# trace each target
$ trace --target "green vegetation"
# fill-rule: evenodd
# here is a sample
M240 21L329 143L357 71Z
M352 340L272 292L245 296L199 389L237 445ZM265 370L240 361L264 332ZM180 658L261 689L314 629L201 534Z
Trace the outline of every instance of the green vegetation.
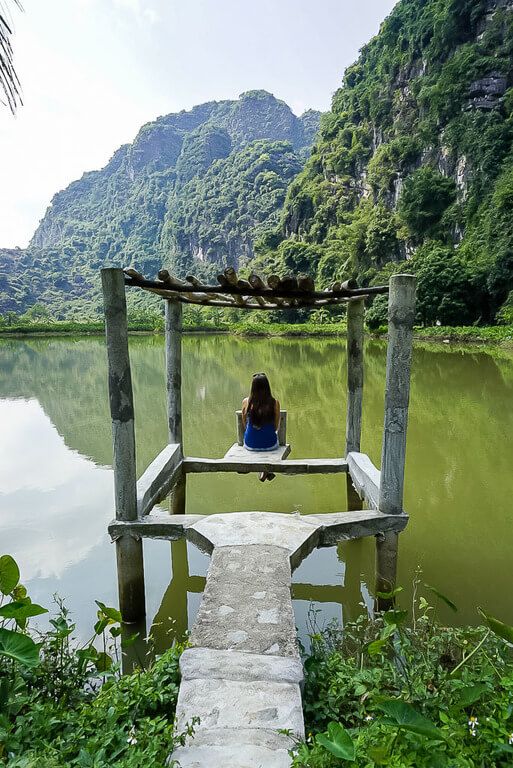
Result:
M309 111L298 119L285 103L264 91L248 91L234 101L209 102L189 111L164 116L142 127L132 145L121 146L102 170L89 172L54 197L27 249L0 249L0 313L11 311L22 313L37 303L47 307L53 319L82 320L99 318L102 306L98 272L102 266L134 266L151 278L164 265L183 276L192 270L202 277L213 277L221 264L245 262L253 256L254 242L265 230L276 226L289 182L303 166L319 123L319 113ZM132 295L132 306L143 310L151 304L148 296Z
M236 101L211 102L178 114L164 116L142 127L133 144L121 147L103 170L88 173L55 196L28 249L0 250L0 311L21 313L37 303L49 308L53 320L99 320L102 311L97 272L103 264L133 264L149 276L165 265L182 276L193 270L202 278L214 279L219 265L283 274L290 272L315 274L318 286L355 276L363 286L383 281L394 271L414 271L419 279L419 322L426 325L486 325L512 322L513 258L513 82L513 11L510 4L485 0L400 0L377 34L363 49L356 63L348 68L328 114L324 114L311 156L304 165L320 119L312 110L297 119L284 103L264 91L248 91ZM130 309L148 311L149 297L131 294ZM269 317L272 322L306 321L309 313ZM378 300L369 322L379 328L383 313ZM237 324L235 316L225 322Z
M420 592L420 576L415 576L411 613L397 606L372 618L363 615L342 629L335 624L313 633L311 650L305 661L306 684L303 699L308 738L293 751L293 767L328 768L348 763L367 768L390 765L399 768L500 768L511 764L513 752L513 629L479 609L485 627L448 628L435 621L432 607ZM139 658L130 674L120 677L120 644L126 654L133 648L138 636L128 636L118 611L98 601L98 616L91 640L80 646L73 637L75 626L61 600L56 600L57 612L44 632L29 628L29 619L49 612L33 603L21 583L17 563L8 555L0 556L0 763L17 768L98 768L107 764L124 768L163 767L174 745L183 742L185 736L172 733L179 682L178 658L184 646L175 645L152 663L145 649L145 671ZM455 612L457 607L436 589L423 584L423 591ZM382 597L391 601L402 593L400 588ZM186 733L192 733L196 722L191 722Z
M19 582L18 566L10 555L2 555L0 563L0 763L19 768L60 768L66 766L93 768L108 765L130 768L164 765L169 753L180 738L173 733L173 718L179 683L178 661L182 648L176 645L154 662L147 671L140 669L122 678L119 669L119 640L123 632L118 611L98 601L98 618L91 640L80 647L73 638L75 628L68 611L60 601L56 602L57 614L50 619L50 628L44 632L28 629L28 618L47 613L46 609L32 603L25 589ZM135 638L125 638L122 644L126 651Z
M471 323L510 322L507 308L499 311L513 287L513 229L511 211L513 196L513 90L507 90L513 74L513 13L509 4L470 0L400 0L373 40L363 48L357 62L346 71L343 86L335 93L331 112L322 117L321 130L307 165L289 187L280 230L258 246L260 264L270 260L275 271L288 271L296 259L306 258L321 284L354 275L365 285L383 281L383 271L415 271L419 279L420 322L456 325Z
M294 768L334 768L338 766L417 768L500 768L513 764L513 654L513 629L481 611L486 627L449 628L439 624L428 601L417 592L421 584L416 580L411 613L397 607L370 620L366 614L342 629L336 626L313 634L311 654L305 662L306 680L304 706L308 739L300 745L293 762ZM456 611L454 604L434 589L425 585L424 591Z
M200 265L201 272L215 279L216 268L219 264L236 262L244 264L253 258L253 242L271 227L277 225L288 183L298 173L303 165L290 142L253 141L224 160L213 162L202 176L195 175L183 186L176 189L169 202L169 211L163 233L164 248L174 254L173 263L177 272L186 273L191 266L191 250L201 254L208 266Z
M286 337L301 336L344 336L346 332L345 318L333 316L325 310L313 312L309 321L291 323L269 321L264 312L250 315L234 310L212 310L198 310L194 313L185 313L183 326L185 333L226 333L242 336L282 336ZM426 340L510 345L513 341L513 316L506 324L494 326L452 326L448 325L416 326L414 330L414 338ZM104 322L44 321L27 321L24 316L16 317L8 322L0 317L0 336L13 336L104 335ZM387 299L378 295L366 315L367 330L373 334L383 337L387 332ZM130 333L163 333L164 328L163 317L156 313L146 313L131 318L128 325Z

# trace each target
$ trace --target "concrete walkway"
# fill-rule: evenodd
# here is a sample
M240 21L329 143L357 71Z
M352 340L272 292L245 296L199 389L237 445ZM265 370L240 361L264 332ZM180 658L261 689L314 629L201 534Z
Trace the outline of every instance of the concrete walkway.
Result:
M181 534L211 554L206 586L197 618L191 633L191 647L183 653L180 663L182 678L176 711L176 729L179 734L195 717L200 719L193 737L182 747L176 749L171 757L184 768L289 768L291 760L289 753L296 739L304 736L300 686L303 674L297 643L291 596L291 572L315 547L384 530L401 530L406 525L407 515L385 517L372 511L306 516L253 512L204 516L175 516L169 524L183 530Z

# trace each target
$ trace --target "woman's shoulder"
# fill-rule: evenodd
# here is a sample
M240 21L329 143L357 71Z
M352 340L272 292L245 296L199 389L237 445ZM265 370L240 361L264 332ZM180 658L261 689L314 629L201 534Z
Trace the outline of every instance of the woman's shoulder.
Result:
M249 399L250 398L246 397L242 400L242 404L243 408L246 408L248 405Z

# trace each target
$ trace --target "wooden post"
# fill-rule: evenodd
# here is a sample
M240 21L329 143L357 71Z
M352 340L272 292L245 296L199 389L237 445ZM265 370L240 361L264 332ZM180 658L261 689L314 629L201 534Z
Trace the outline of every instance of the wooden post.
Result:
M278 437L278 441L280 446L286 445L287 441L287 411L280 411L280 422L277 433Z
M180 444L183 457L182 408L181 379L182 375L181 364L182 338L182 306L180 302L166 299L165 310L166 378L167 398L168 430L169 442ZM184 514L186 502L186 480L184 474L174 487L171 496L171 510L173 514Z
M350 300L347 306L347 387L348 391L346 429L346 456L351 452L360 452L364 369L363 362L364 327L364 299Z
M346 458L350 452L360 452L363 392L364 370L363 356L364 352L364 299L356 299L348 302L347 309L347 405L346 428ZM346 477L347 497L347 507L349 511L363 509L363 503L354 489L349 472Z
M137 520L136 466L135 451L134 410L128 343L127 318L124 274L122 269L108 268L101 271L104 306L109 376L109 396L112 425L116 520ZM127 622L138 622L145 616L144 570L142 541L125 534L116 541L118 576L119 605L123 620Z
M398 534L394 532L381 533L376 535L376 555L375 578L375 587L376 597L375 604L378 611L386 611L394 605L394 597L384 597L379 595L389 594L393 593L396 583L398 552Z
M238 446L243 446L244 442L244 432L242 418L242 411L238 410L236 412L237 441Z
M385 411L378 509L385 514L401 514L403 510L403 499L410 379L415 311L415 296L416 278L411 275L396 275L391 277L390 284L388 319L388 341L385 398ZM382 592L390 592L395 587L397 566L398 536L395 532L378 535L376 542L376 590ZM390 600L382 599L377 601L379 609L386 609L390 604Z

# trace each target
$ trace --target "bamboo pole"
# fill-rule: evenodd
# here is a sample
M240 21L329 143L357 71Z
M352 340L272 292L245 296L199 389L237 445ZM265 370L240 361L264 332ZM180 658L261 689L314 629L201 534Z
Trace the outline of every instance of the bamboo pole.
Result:
M394 275L390 281L388 320L388 338L384 428L382 448L381 475L378 506L380 512L384 514L401 514L403 510L403 502L407 430L414 320L415 316L415 296L416 278L411 275ZM376 548L376 581L377 591L388 592L394 588L396 580L398 547L398 535L391 533L385 533L377 537ZM386 609L392 600L382 597L378 602L379 609Z
M113 460L116 516L118 520L130 521L137 519L137 503L134 410L128 342L127 317L124 274L122 269L109 268L101 271L104 305L109 377L109 396L112 424L113 446ZM142 541L125 534L116 541L119 603L123 620L129 623L141 621L145 615L144 567Z
M168 435L169 443L178 443L181 447L181 453L183 457L182 410L181 376L182 324L182 306L178 301L166 300L165 309L165 332L167 404L168 426ZM186 482L184 474L175 486L171 494L171 509L173 514L184 514L186 501Z
M278 287L281 279L275 275L269 276L267 288L253 287L251 291L247 288L231 284L222 273L217 276L219 286L201 286L201 292L206 294L213 293L223 293L233 295L261 296L272 300L276 298L291 299L295 298L304 299L306 293L297 287L292 290L284 290ZM346 282L340 286L340 290L332 291L314 291L307 297L313 301L317 299L347 299L388 293L389 286L371 286L364 288L351 288L350 283ZM126 285L146 289L156 289L156 291L174 291L180 293L191 293L193 286L171 277L169 283L162 281L136 279L127 274Z

